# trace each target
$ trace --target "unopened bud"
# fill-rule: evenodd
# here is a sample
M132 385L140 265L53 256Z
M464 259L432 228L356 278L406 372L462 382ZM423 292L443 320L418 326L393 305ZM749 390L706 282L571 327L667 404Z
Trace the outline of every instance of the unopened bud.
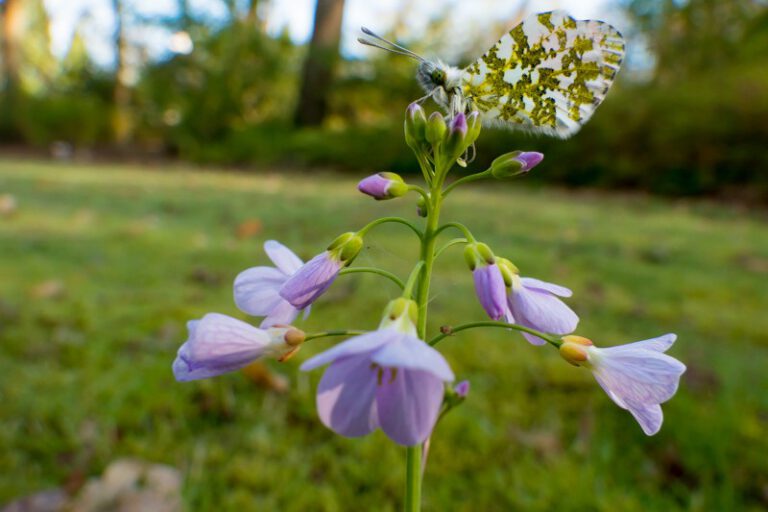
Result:
M386 308L379 328L393 327L405 332L412 334L416 334L416 329L415 325L418 320L418 306L416 302L410 299L401 297L390 301Z
M425 136L426 126L426 117L423 109L419 104L414 102L409 105L406 112L404 127L406 142L412 149L419 151L426 140Z
M470 390L470 384L468 380L465 380L460 382L454 387L454 391L459 398L464 399L468 394Z
M498 266L504 279L505 284L508 288L512 286L514 276L519 275L519 268L506 258L496 257L496 263Z
M545 156L541 153L535 152L529 152L515 151L503 155L495 159L491 165L491 173L495 178L500 179L506 178L526 173L541 162Z
M428 210L425 198L423 196L419 196L419 198L417 202L417 215L421 217L426 217L428 214Z
M433 112L429 117L427 121L425 135L428 142L434 146L435 146L443 142L447 129L443 116L438 112Z
M408 190L408 186L398 174L389 172L382 172L367 177L360 181L358 185L358 190L378 200L384 200L399 197L406 194Z
M328 248L328 250L331 254L332 257L339 261L344 265L350 264L359 253L364 244L362 237L353 232L349 232L341 235L334 240Z
M464 253L465 260L467 263L470 269L474 271L479 265L491 265L495 263L496 259L492 251L488 245L483 243L469 243L466 247Z

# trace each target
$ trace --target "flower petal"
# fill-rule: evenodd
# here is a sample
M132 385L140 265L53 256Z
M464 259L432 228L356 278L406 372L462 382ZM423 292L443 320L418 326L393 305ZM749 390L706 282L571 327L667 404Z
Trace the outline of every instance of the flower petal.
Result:
M309 371L339 359L370 352L375 349L397 337L399 333L391 329L383 329L356 336L336 345L329 349L314 356L303 363L300 368L303 371Z
M280 290L281 296L299 309L303 309L308 306L328 289L338 275L342 263L335 259L326 251L316 256L305 264L284 283Z
M562 301L548 292L522 287L509 292L509 305L513 315L520 324L546 333L563 334L568 334L574 331L579 321L578 316ZM533 344L540 345L546 342L535 336L523 333L527 340Z
M677 390L680 377L686 368L684 364L672 357L656 351L638 349L618 351L610 349L600 349L588 348L590 361L594 360L593 373L600 384L617 404L626 409L633 405L646 405L663 403L671 398ZM597 352L598 358L592 355Z
M432 432L441 406L444 394L444 386L442 380L429 372L398 369L391 369L384 372L383 379L376 393L376 399L380 426L387 436L400 445L411 446L424 442Z
M428 372L443 381L453 381L455 377L447 362L441 354L435 349L416 337L403 333L398 333L397 337L378 348L370 357L373 362L385 368L417 370Z
M229 372L244 367L262 355L270 343L270 336L265 332L235 318L215 313L209 313L199 321L189 323L190 333L189 339L181 346L173 365L174 374L177 380L184 381L206 378Z
M281 271L287 276L294 274L303 264L303 262L298 256L285 246L274 240L269 240L264 243L264 250L268 256L280 271Z
M644 433L649 436L656 434L660 430L663 420L663 413L660 405L656 404L630 407L629 411L640 425Z
M619 351L627 349L640 349L651 350L661 352L666 352L673 344L676 341L677 337L674 333L669 333L659 337L618 346L608 348L603 350L608 350Z
M473 271L473 276L476 293L479 300L484 309L491 319L498 320L504 316L508 310L506 298L506 288L503 277L499 268L496 264L492 264L478 267Z
M526 287L548 292L561 297L570 297L574 294L571 290L565 287L533 278L523 277L521 279L522 284Z
M294 307L288 302L282 299L277 306L271 310L266 318L260 323L260 328L265 328L277 325L288 325L292 324L299 314L299 310Z
M235 278L234 287L234 299L238 308L244 312L254 316L267 316L283 299L278 292L287 278L281 271L274 267L251 267L242 272Z
M317 408L320 419L328 428L341 435L349 437L359 437L367 434L378 428L378 418L375 398L378 370L372 367L367 353L337 360L326 370L318 386L316 398Z

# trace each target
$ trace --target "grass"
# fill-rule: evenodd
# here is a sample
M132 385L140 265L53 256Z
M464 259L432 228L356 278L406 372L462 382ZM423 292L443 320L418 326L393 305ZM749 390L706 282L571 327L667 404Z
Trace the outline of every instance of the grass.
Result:
M326 173L249 175L191 170L0 160L0 193L11 193L19 203L15 214L0 219L0 503L53 485L75 487L83 478L97 475L116 457L133 456L174 465L184 471L184 500L189 510L398 510L402 492L404 452L379 433L355 441L334 436L317 421L313 394L320 372L301 374L296 363L336 341L316 341L288 364L267 363L272 370L289 378L290 391L281 394L237 374L195 383L176 384L169 369L177 348L185 338L185 322L212 310L240 317L231 299L231 281L240 270L267 262L260 245L275 237L308 259L337 235L387 213L414 217L413 201L375 202L356 194L353 178ZM664 406L666 421L659 435L647 439L632 419L605 396L586 371L568 366L550 347L532 347L515 334L494 330L465 332L440 343L458 377L473 383L468 400L436 428L425 479L425 510L764 510L768 505L768 377L768 227L765 215L723 205L534 189L511 183L468 187L451 196L444 218L468 223L477 237L517 264L525 274L569 286L576 293L570 303L583 319L578 332L605 346L676 332L680 339L670 352L689 365L677 397ZM372 328L396 288L375 275L344 275L313 309L304 329ZM449 249L438 263L431 313L431 332L443 324L483 318L459 249ZM413 237L403 226L382 226L369 235L357 265L378 265L405 276L417 252Z

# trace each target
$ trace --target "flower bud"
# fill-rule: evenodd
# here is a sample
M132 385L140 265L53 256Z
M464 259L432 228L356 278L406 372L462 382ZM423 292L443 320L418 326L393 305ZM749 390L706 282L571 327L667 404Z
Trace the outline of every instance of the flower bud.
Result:
M379 329L393 327L403 332L415 335L417 330L415 325L418 320L418 306L416 302L410 299L401 297L390 301L386 308L380 324Z
M592 341L584 337L572 335L561 337L562 343L559 349L561 355L566 361L575 366L581 366L588 362L589 355L587 349L593 345Z
M500 179L506 178L526 173L541 162L545 158L543 154L536 152L529 152L515 151L500 156L493 161L491 165L491 173L495 178Z
M353 232L347 232L336 238L328 247L328 251L333 259L336 259L344 265L351 263L363 247L363 238Z
M470 269L474 271L479 265L491 265L495 263L496 259L493 253L488 245L483 243L469 243L466 247L464 253L465 260L467 263Z
M419 199L417 201L417 215L421 217L425 217L428 215L428 211L426 201L424 197L419 195Z
M478 119L478 115L469 114L472 118L472 132L470 133L467 116L460 112L450 121L450 129L446 138L445 145L443 149L443 153L448 162L452 162L459 158L476 139L472 137L480 133L477 131Z
M429 117L427 121L425 135L427 140L431 145L436 146L443 142L447 129L443 116L438 112L433 112Z
M467 145L473 144L479 136L481 130L482 124L479 113L478 111L472 111L467 117L466 121L468 126L467 139Z
M409 187L398 174L389 172L382 172L370 176L360 181L357 187L359 191L372 197L377 200L384 200L399 197L407 193Z
M496 264L498 265L504 280L506 287L510 288L512 285L514 277L519 274L519 269L509 260L505 258L497 257L496 260Z
M405 122L404 127L406 143L414 150L419 151L422 149L422 145L426 142L425 134L426 126L426 117L423 109L418 103L414 102L409 105L406 112Z

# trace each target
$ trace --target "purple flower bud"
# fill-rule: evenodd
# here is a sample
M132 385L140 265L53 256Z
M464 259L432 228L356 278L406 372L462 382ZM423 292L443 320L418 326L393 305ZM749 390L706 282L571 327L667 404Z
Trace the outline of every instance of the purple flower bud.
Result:
M421 151L422 145L425 141L426 117L423 109L419 104L414 102L409 105L406 112L405 125L405 138L408 145L413 149L417 151Z
M517 151L505 154L495 159L491 165L491 172L494 177L498 179L506 178L526 173L541 162L545 158L543 154L536 152L526 152Z
M454 387L454 391L457 395L459 397L463 399L467 396L470 390L470 382L467 380L463 380Z
M517 160L521 162L522 166L522 172L527 172L537 165L543 160L544 156L542 153L536 152L524 152L517 156Z
M458 113L450 122L450 134L459 134L462 138L467 135L468 128L466 116L462 113Z
M312 259L305 264L284 283L279 292L280 296L298 309L304 309L312 303L330 287L343 266L342 262L329 251L325 251Z
M378 200L384 200L402 196L408 191L408 187L404 182L400 176L394 173L384 172L369 176L360 181L358 185L358 190Z

